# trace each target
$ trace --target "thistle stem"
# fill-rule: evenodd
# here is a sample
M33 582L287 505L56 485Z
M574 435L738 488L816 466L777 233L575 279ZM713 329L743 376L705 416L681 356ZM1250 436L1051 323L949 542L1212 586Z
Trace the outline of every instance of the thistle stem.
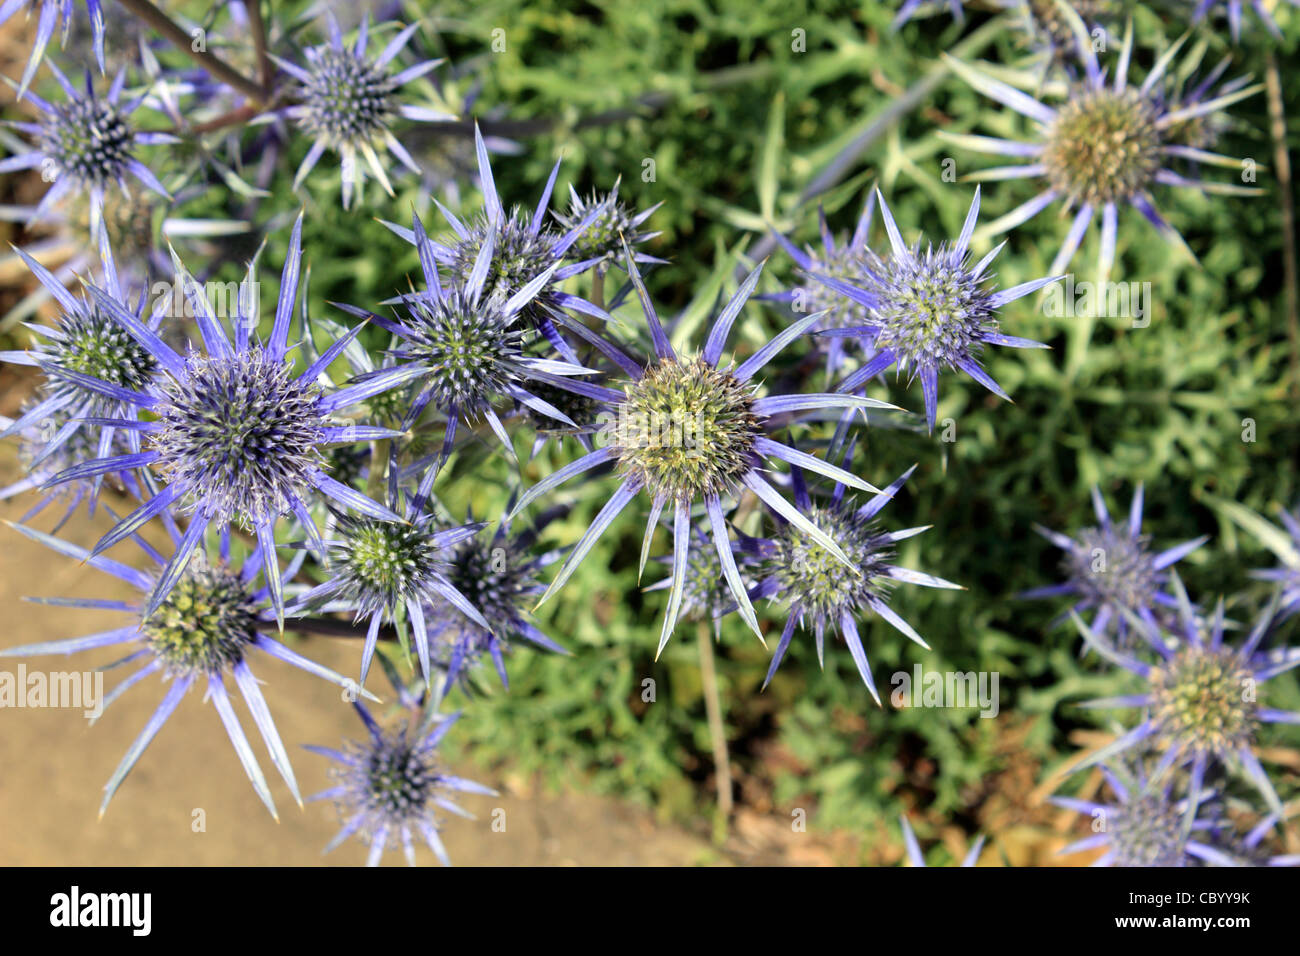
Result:
M713 650L713 636L706 618L699 622L697 634L701 674L708 726L713 750L717 803L714 827L714 842L722 842L726 837L728 822L733 809L732 792L732 780Z
M1286 139L1286 123L1279 72L1275 57L1271 50L1267 53L1266 86L1271 135L1274 147L1274 158L1283 223L1284 258L1283 267L1287 314L1287 325L1290 353L1291 387L1293 397L1300 397L1300 279L1297 275L1297 249L1295 208L1291 182L1291 170Z
M265 22L262 16L261 5L262 0L253 0L246 5L253 35L254 49L260 72L260 81L263 92L263 98L269 97L272 83L273 73L271 62L267 52L267 35ZM269 9L271 0L266 0Z
M265 97L262 86L233 68L205 48L201 50L196 49L191 35L170 18L149 0L121 0L122 6L129 12L159 32L174 46L186 54L214 77L228 84L255 101L261 102Z

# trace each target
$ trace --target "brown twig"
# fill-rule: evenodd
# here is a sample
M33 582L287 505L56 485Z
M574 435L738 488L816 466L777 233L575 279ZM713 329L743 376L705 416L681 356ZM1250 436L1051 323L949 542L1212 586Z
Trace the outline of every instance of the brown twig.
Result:
M1295 209L1291 181L1291 170L1286 137L1286 123L1279 72L1274 55L1270 49L1267 55L1266 86L1271 135L1274 146L1274 160L1282 218L1284 253L1283 269L1287 315L1287 324L1290 353L1291 387L1293 397L1300 397L1300 278L1297 274L1297 249Z
M164 36L174 46L188 55L206 71L216 78L230 85L255 101L262 101L265 97L264 87L233 68L207 49L196 49L191 36L149 0L121 0L121 4L129 12L148 24Z

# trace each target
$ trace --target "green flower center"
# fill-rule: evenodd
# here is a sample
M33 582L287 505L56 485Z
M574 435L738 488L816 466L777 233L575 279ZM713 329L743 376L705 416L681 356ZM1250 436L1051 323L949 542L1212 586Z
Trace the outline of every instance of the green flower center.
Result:
M1177 651L1174 657L1151 671L1152 715L1165 742L1186 751L1225 756L1251 744L1254 739L1257 722L1254 677L1235 652L1226 648L1217 649L1188 645Z
M856 611L871 598L884 596L890 579L884 576L885 564L893 554L887 539L850 510L830 510L815 506L805 514L815 525L839 544L850 560L851 568L790 524L776 536L777 551L772 563L782 593L811 613L814 619L825 618L836 619L842 610Z
M680 500L694 500L728 491L752 466L754 440L762 434L752 409L753 387L697 358L684 361L665 359L648 368L642 378L625 386L626 400L620 404L613 434L621 463L628 473L638 478L652 494Z
M1048 131L1042 158L1052 188L1075 202L1096 206L1130 199L1147 189L1160 165L1162 138L1155 125L1155 115L1151 105L1139 92L1129 89L1119 92L1102 89L1082 91L1060 109Z
M151 649L171 672L189 674L211 673L224 670L241 660L246 647L256 637L257 617L255 607L245 586L238 576L223 566L195 568L192 564L154 614L140 626Z
M390 596L395 600L407 596L414 582L421 578L429 566L433 548L426 532L418 527L367 519L356 523L349 535L345 561L351 576L371 592Z

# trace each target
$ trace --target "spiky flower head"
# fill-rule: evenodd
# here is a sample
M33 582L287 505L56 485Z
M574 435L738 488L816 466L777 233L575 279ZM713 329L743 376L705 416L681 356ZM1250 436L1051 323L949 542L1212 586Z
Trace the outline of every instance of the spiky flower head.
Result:
M274 816L276 811L267 783L233 707L228 684L232 681L247 705L273 763L297 801L301 803L293 771L258 682L249 665L254 649L349 690L349 694L363 693L353 681L298 654L267 634L277 616L269 601L297 571L305 552L283 572L272 555L275 582L256 581L264 563L258 548L237 562L232 554L230 534L225 533L211 550L204 544L156 609L147 603L164 568L165 559L139 536L132 537L155 567L149 572L93 553L24 525L10 525L25 537L107 573L142 593L141 602L59 598L51 603L114 611L129 616L125 625L86 636L0 650L0 656L65 655L103 647L133 648L121 663L134 662L140 666L105 697L105 707L133 685L155 674L163 678L168 691L106 785L100 815L146 748L192 687L203 687L205 700L211 701L258 796ZM175 547L179 548L185 535L170 521L164 523Z
M1300 723L1300 714L1263 707L1258 701L1262 684L1300 664L1300 651L1288 648L1262 654L1261 643L1275 623L1276 601L1259 616L1245 640L1235 647L1224 642L1225 620L1222 599L1208 622L1197 616L1176 573L1171 574L1178 613L1178 625L1168 630L1130 614L1130 622L1157 657L1154 664L1114 648L1102 641L1075 615L1076 624L1087 642L1107 660L1139 676L1145 685L1140 693L1088 702L1082 706L1097 708L1140 708L1144 713L1141 722L1112 745L1075 765L1079 769L1118 753L1146 748L1160 755L1160 768L1190 767L1188 794L1193 804L1200 802L1206 770L1213 766L1236 766L1262 795L1273 813L1282 814L1280 801L1255 753L1260 726L1269 723Z
M334 556L327 580L301 595L289 610L290 615L311 610L352 612L357 619L369 618L367 637L363 648L360 680L364 685L383 623L409 625L414 634L417 653L426 681L430 675L430 643L423 605L438 596L480 623L486 624L476 609L448 578L455 546L478 533L485 526L481 522L439 529L427 498L419 495L407 498L403 509L400 492L389 501L394 513L406 512L397 522L366 515L337 514L333 533L323 546Z
M536 626L529 609L544 590L540 573L560 556L558 551L536 552L537 536L563 508L554 508L540 516L532 526L514 533L508 521L502 521L491 538L478 537L464 539L454 547L447 579L480 613L478 620L469 617L443 599L435 599L428 611L431 635L449 649L445 663L447 688L484 654L491 657L503 686L509 686L503 656L519 638L553 653L569 653Z
M756 441L763 433L753 407L757 386L719 370L699 357L683 362L674 357L662 359L647 367L641 378L627 382L612 438L619 448L619 464L624 474L647 488L653 496L689 501L731 493L750 469Z
M0 27L19 11L26 8L29 17L33 7L40 6L39 17L31 52L18 87L19 100L27 95L27 88L34 77L52 38L61 21L62 40L65 45L73 22L73 0L4 0L0 5ZM85 0L84 4L93 36L93 54L101 74L105 72L105 51L104 47L105 25L102 0Z
M105 95L98 94L90 74L86 73L84 90L78 90L52 62L48 66L62 88L64 100L52 103L30 92L25 95L42 114L38 123L20 122L13 126L34 138L34 150L0 161L0 172L40 168L43 179L53 183L31 215L30 222L46 221L53 206L69 195L89 195L91 236L97 238L101 230L106 189L115 184L128 193L128 176L166 199L172 198L160 181L134 154L139 146L178 143L175 136L159 132L147 132L137 129L131 117L145 99L144 95L128 103L121 100L126 72L119 72Z
M623 243L633 250L639 263L661 263L665 261L637 251L636 247L658 236L658 232L641 232L640 228L662 203L638 213L633 211L618 198L620 180L606 193L593 193L584 200L570 184L570 203L566 213L555 213L556 220L566 232L577 228L584 222L589 223L568 251L568 258L575 262L590 262L602 274L622 257Z
M476 124L475 143L484 208L465 223L444 210L454 234L448 244L425 239L420 231L385 222L388 228L420 249L422 267L430 288L435 284L430 277L440 264L452 272L452 285L478 286L483 298L512 302L534 329L542 333L565 361L576 364L576 356L556 326L567 324L562 309L570 308L601 319L610 318L600 307L559 289L560 282L591 267L593 262L567 262L570 249L602 211L597 206L582 221L560 233L550 227L547 221L550 200L560 165L557 160L538 204L530 216L516 206L507 212L496 189L485 142Z
M351 207L354 189L363 187L367 169L390 196L394 194L379 153L385 149L410 171L419 174L421 170L390 129L394 121L441 122L455 118L445 111L401 102L399 89L438 66L441 60L426 60L394 73L391 62L401 54L419 26L415 23L399 31L376 58L368 54L370 27L368 14L361 22L355 44L345 46L339 25L331 13L326 16L330 42L305 50L303 66L277 58L277 62L296 80L296 104L285 111L315 141L295 174L294 189L299 187L327 149L339 153L342 161L342 199L345 210Z
M256 348L218 357L193 353L186 358L183 376L162 381L155 409L159 424L146 438L165 481L194 491L177 504L188 513L202 507L210 519L252 527L291 512L298 495L325 459L320 451L329 421L329 412L321 406L322 392L315 383L294 377L290 366L266 349Z
M870 319L866 306L845 296L818 280L816 275L825 275L850 285L862 285L868 281L869 234L874 220L876 193L868 197L851 238L841 243L831 232L823 209L819 207L818 216L821 247L808 246L800 250L786 236L773 232L776 240L795 262L807 281L779 298L790 301L795 312L823 314L817 330L862 326ZM837 348L843 340L839 338L828 339L832 349ZM831 364L832 371L839 366L836 362Z
M1028 599L1067 597L1073 598L1072 613L1094 612L1089 625L1098 636L1111 637L1118 646L1128 647L1133 640L1130 618L1134 616L1153 624L1177 603L1165 589L1170 567L1208 541L1206 535L1159 551L1152 548L1150 536L1141 532L1145 488L1140 484L1136 487L1127 518L1113 521L1099 488L1093 486L1092 499L1097 525L1080 530L1071 537L1036 525L1034 530L1063 551L1062 571L1067 580L1059 584L1035 589L1020 595Z
M181 356L125 306L112 291L88 285L94 304L119 325L157 362L158 372L140 391L81 375L77 382L129 407L152 412L155 422L106 419L102 422L142 434L142 450L126 456L99 457L61 472L51 483L134 469L154 468L165 487L103 537L92 553L97 554L128 536L155 515L172 508L190 516L189 527L150 601L149 614L156 610L178 579L209 525L250 527L259 541L276 610L284 608L275 568L274 525L282 515L293 514L314 537L317 533L306 504L315 491L353 511L383 520L401 521L400 516L333 479L322 469L324 445L394 437L401 433L377 427L335 424L334 413L411 379L408 371L393 368L326 395L316 381L358 332L359 328L338 340L299 376L294 376L288 346L289 326L298 296L302 218L294 226L282 275L273 328L266 342L253 335L258 307L242 293L233 309L234 342L199 285L176 259L175 269L205 346ZM243 289L256 289L255 262L250 265Z
M827 630L838 632L848 646L862 680L879 706L880 700L857 626L858 617L875 613L921 647L929 648L916 631L887 604L892 586L899 581L935 588L960 589L960 586L934 576L893 565L894 543L924 532L924 527L892 532L883 530L875 519L913 472L915 466L861 506L845 498L845 486L837 482L827 503L814 503L800 470L794 469L795 503L809 524L840 545L849 562L839 561L800 526L784 522L772 538L758 543L762 561L759 584L750 592L753 598L767 598L787 604L787 620L764 683L770 683L792 640L796 623L814 632L819 660L824 664L824 640ZM852 444L845 452L845 463L851 462Z
M409 865L415 866L414 842L417 838L427 844L442 864L449 867L450 860L439 835L443 811L471 817L449 799L456 792L496 795L489 787L447 773L438 758L437 747L460 713L443 717L439 722L415 728L405 725L389 730L382 728L360 702L353 703L369 734L364 741L349 741L343 751L310 745L306 748L337 762L330 772L335 785L309 799L334 801L344 826L324 850L329 853L353 835L369 846L367 866L377 866L386 850L401 848Z
M738 571L724 516L724 502L742 487L750 490L769 508L805 530L844 563L850 562L839 545L776 492L762 474L765 460L775 459L825 474L854 487L873 492L878 489L842 469L766 436L785 422L787 413L820 408L893 408L886 403L842 393L758 397L751 379L781 350L804 333L821 317L815 314L794 323L738 366L719 365L733 323L758 282L763 264L754 269L718 315L701 354L680 356L667 337L630 250L625 250L625 264L648 325L655 355L643 365L597 334L587 330L588 340L627 375L621 390L589 385L589 394L606 405L597 439L601 447L540 481L523 495L512 514L568 479L606 463L616 464L621 483L569 556L541 601L562 587L609 524L643 489L652 498L640 563L643 571L653 534L665 507L672 508L674 551L668 607L660 637L660 652L670 637L682 605L688 566L693 504L703 504L728 587L746 624L758 635L757 620Z
M939 373L958 369L1004 400L1010 398L980 365L980 355L985 343L1020 348L1047 348L1041 343L1001 334L995 312L1004 305L1054 282L1059 276L1033 280L997 293L988 287L985 273L1001 246L973 264L969 259L969 248L979 211L980 196L978 186L959 238L953 245L906 247L889 207L876 191L892 252L884 257L868 250L860 286L824 274L814 274L819 281L866 308L868 317L863 325L823 331L823 335L857 338L876 350L874 355L842 382L837 391L852 392L892 366L921 380L928 424L932 430L937 414Z
M365 309L343 306L350 313L373 321L392 332L401 342L388 353L417 384L418 392L405 417L404 427L410 427L431 403L448 418L441 455L421 483L420 495L425 496L452 450L459 421L486 418L507 454L513 458L515 452L494 405L512 400L548 416L560 424L576 428L576 423L531 390L535 382L590 395L590 387L573 377L595 374L576 362L547 359L528 353L536 332L524 315L555 274L554 261L507 297L502 288L489 286L493 261L497 261L495 241L492 235L480 250L463 283L444 286L437 265L440 247L428 238L417 215L410 234L418 252L426 288L397 298L408 309L405 321L395 323Z
M946 62L977 90L1039 124L1032 142L953 134L948 140L979 152L1024 159L1025 163L982 171L974 179L1041 179L1043 191L997 221L998 232L1018 226L1059 200L1074 217L1049 271L1060 274L1073 258L1095 216L1102 218L1097 274L1104 282L1114 263L1119 208L1133 206L1170 242L1185 249L1180 235L1159 215L1151 195L1156 186L1172 186L1230 195L1255 195L1258 190L1236 184L1189 178L1171 168L1171 161L1178 159L1237 168L1240 161L1183 145L1170 139L1170 130L1191 120L1209 116L1262 89L1260 85L1236 88L1211 98L1183 103L1168 102L1161 94L1160 86L1186 38L1178 40L1160 57L1139 86L1130 85L1128 73L1133 47L1132 22L1127 25L1115 71L1101 69L1082 21L1070 15L1086 75L1069 85L1065 102L1054 108L949 56Z
M1051 802L1086 815L1093 833L1063 848L1059 854L1064 856L1101 849L1104 853L1092 864L1119 867L1179 867L1201 865L1203 861L1217 861L1221 856L1204 838L1210 822L1197 818L1196 801L1177 797L1169 780L1161 782L1150 778L1142 764L1128 765L1116 762L1102 766L1102 772L1112 795L1107 803L1064 797L1053 797Z
M0 352L0 361L39 367L47 374L41 400L28 407L10 426L0 432L0 438L32 428L43 430L42 451L28 463L29 469L40 468L49 457L69 451L66 443L75 442L83 457L67 460L67 465L108 454L110 450L139 451L138 435L128 429L122 442L122 432L111 425L95 430L100 421L135 417L132 405L102 392L96 383L106 383L116 388L139 393L148 387L158 367L155 359L121 325L106 314L86 291L76 297L64 287L63 282L20 248L16 251L59 307L59 315L52 327L28 326L40 339L27 352ZM124 298L123 285L105 235L102 231L99 237L103 282L115 298ZM132 313L139 318L144 306L143 294ZM58 473L43 469L47 479Z
M700 529L695 528L687 559L688 567L684 583L681 615L689 620L713 620L716 634L720 628L721 617L735 607L735 603L728 586L716 548ZM735 561L742 585L748 590L756 586L760 560L754 546L742 540L735 554ZM651 591L666 589L672 585L670 576L644 590Z

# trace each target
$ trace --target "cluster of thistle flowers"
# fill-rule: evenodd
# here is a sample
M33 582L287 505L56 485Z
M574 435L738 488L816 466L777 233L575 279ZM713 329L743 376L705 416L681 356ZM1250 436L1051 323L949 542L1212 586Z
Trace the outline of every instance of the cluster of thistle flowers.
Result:
M1075 771L1099 766L1110 793L1109 802L1062 797L1055 802L1088 815L1094 834L1066 847L1064 853L1103 849L1098 864L1122 866L1241 865L1300 866L1300 855L1275 854L1276 826L1286 823L1286 811L1258 757L1260 729L1267 724L1300 724L1300 714L1265 706L1266 682L1300 665L1300 649L1286 644L1280 625L1297 612L1295 568L1288 565L1254 574L1277 585L1272 599L1247 626L1228 619L1222 598L1209 612L1191 602L1173 565L1207 541L1200 538L1157 551L1142 529L1143 491L1139 485L1126 518L1113 519L1098 489L1092 491L1097 523L1070 536L1039 528L1040 532L1063 551L1064 582L1026 593L1027 598L1070 598L1073 603L1065 612L1084 639L1084 648L1138 679L1132 693L1087 702L1081 706L1139 714L1119 730L1115 740L1075 764ZM1286 528L1300 543L1300 521L1286 513ZM1250 800L1237 795L1243 781Z
M121 9L105 24L102 0L86 0L84 24L73 0L2 0L0 25L22 11L37 17L33 50L19 82L4 77L32 118L6 123L0 134L0 173L34 168L51 186L36 205L5 206L0 215L45 235L26 248L32 255L69 255L56 274L67 283L95 264L99 233L106 229L113 235L120 266L133 278L170 277L171 265L158 240L194 243L251 229L248 221L282 160L303 140L309 145L294 178L293 189L328 183L319 164L326 153L338 156L341 174L336 177L345 209L355 204L370 180L392 195L397 175L417 176L431 188L450 188L445 162L420 164L397 135L420 124L454 121L457 94L449 82L432 83L429 76L443 61L413 54L420 25L362 20L348 41L331 13L325 15L319 43L309 40L319 23L273 23L260 32L269 37L260 92L252 79L233 87L216 65L237 74L223 59L255 28L246 4L235 2L199 23L169 11L175 29L192 37L214 68L179 67L167 40ZM185 216L183 206L214 188L248 200L248 209L221 220ZM44 69L58 86L43 96L33 90ZM57 35L71 80L49 52ZM459 149L448 145L445 158L464 165ZM503 150L514 145L489 137L489 146ZM22 303L28 315L40 301ZM474 98L467 95L458 105L467 108Z

